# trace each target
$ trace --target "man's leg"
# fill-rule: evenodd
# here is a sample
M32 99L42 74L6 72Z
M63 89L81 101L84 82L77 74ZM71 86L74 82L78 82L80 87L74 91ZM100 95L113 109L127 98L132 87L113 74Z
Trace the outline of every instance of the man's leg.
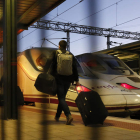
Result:
M60 104L58 104L56 116L55 117L56 121L58 121L62 112L62 108Z
M70 125L73 120L73 119L70 112L68 113L70 114L66 115L67 119L66 124L69 125ZM64 90L65 94L65 97L67 93L70 86L70 83L69 82L65 82ZM69 108L69 107L68 106L68 108Z
M70 84L67 84L66 86L65 81L59 81L57 85L58 85L57 88L57 93L59 102L56 115L56 118L59 118L62 112L62 109L67 117L70 113L69 107L68 106L65 100L65 97L67 93L68 87L69 89Z

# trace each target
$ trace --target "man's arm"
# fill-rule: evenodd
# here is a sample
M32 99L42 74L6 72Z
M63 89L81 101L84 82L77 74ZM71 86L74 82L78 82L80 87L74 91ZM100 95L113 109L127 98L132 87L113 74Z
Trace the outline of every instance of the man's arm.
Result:
M55 60L56 61L55 59L56 55L55 57L56 51L53 51L49 57L47 62L49 63L46 63L45 67L44 65L44 71L53 75L55 75L55 70L56 64ZM49 67L48 68L48 66L49 66Z

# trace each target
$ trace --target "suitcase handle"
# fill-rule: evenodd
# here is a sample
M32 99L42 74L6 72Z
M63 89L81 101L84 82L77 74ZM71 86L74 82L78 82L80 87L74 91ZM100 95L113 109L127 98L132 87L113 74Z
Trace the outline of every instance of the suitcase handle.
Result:
M84 91L84 90L81 84L79 85L81 86L76 86L76 84L72 84L74 85L78 95L80 92L77 91Z

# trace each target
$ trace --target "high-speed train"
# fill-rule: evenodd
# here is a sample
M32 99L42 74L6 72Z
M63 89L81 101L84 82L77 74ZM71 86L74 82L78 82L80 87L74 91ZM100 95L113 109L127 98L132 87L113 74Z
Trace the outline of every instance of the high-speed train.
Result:
M133 113L140 110L140 76L138 75L120 60L116 57L104 54L87 53L76 56L78 73L79 73L79 81L81 85L76 89L74 85L71 85L66 96L66 100L69 106L71 111L78 111L75 101L76 98L81 91L97 91L100 96L102 100L110 115L113 114L126 114ZM40 106L47 102L47 108L51 108L56 109L58 103L57 96L51 96L47 94L39 92L34 86L36 78L40 73L44 71L44 67L46 64L49 69L51 62L52 58L51 57L51 53L56 49L48 48L33 48L24 51L18 55L17 62L18 85L23 93L25 102L28 103L33 103L37 106Z

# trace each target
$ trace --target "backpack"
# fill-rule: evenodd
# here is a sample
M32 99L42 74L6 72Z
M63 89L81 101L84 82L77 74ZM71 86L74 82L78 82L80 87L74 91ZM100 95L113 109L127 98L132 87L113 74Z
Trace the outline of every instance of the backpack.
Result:
M57 58L57 72L58 74L68 76L73 74L72 67L73 59L73 55L68 52L67 50L66 53L62 53L62 51L61 50L57 50L58 53Z

